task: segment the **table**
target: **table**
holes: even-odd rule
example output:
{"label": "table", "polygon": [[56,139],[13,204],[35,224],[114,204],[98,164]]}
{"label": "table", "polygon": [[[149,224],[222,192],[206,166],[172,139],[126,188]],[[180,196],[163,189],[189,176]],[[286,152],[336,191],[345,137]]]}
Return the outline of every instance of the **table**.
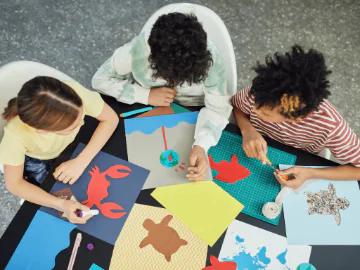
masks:
{"label": "table", "polygon": [[[348,270],[360,268],[359,264],[360,260],[360,246],[313,246],[310,261],[319,270],[344,269]],[[26,201],[21,207],[9,226],[0,240],[0,269],[4,269],[11,257],[32,219],[39,207]],[[94,262],[105,270],[109,268],[113,247],[109,244],[92,236],[82,232],[83,238],[83,243],[89,242],[93,243],[95,248],[89,257],[89,252],[84,245],[80,246],[74,267],[74,269],[84,269],[88,270]],[[69,159],[79,142],[87,144],[98,124],[97,120],[87,117],[84,125],[74,142],[64,151],[56,161],[52,169],[41,187],[49,192],[55,181],[52,176],[53,170],[63,162]],[[336,163],[294,148],[286,146],[269,138],[265,138],[269,146],[288,152],[297,156],[296,165],[313,166],[334,166]],[[127,160],[127,153],[123,119],[121,119],[119,124],[113,135],[105,146],[102,151],[118,157]],[[236,219],[280,235],[285,236],[285,226],[283,213],[280,219],[278,227],[270,224],[240,213]],[[103,96],[103,99],[115,110],[117,114],[128,111],[145,107],[139,104],[129,105],[119,103],[111,97]],[[63,251],[57,256],[55,269],[66,269],[71,255],[72,245],[69,248]],[[141,191],[136,203],[162,207],[154,198],[150,196],[153,189]],[[209,258],[210,254],[218,256],[226,233],[224,233],[213,247],[208,249],[208,254],[207,265],[209,265]],[[239,130],[236,126],[229,124],[226,130],[237,134],[241,134]],[[73,243],[78,231],[76,228],[71,234],[71,243]]]}

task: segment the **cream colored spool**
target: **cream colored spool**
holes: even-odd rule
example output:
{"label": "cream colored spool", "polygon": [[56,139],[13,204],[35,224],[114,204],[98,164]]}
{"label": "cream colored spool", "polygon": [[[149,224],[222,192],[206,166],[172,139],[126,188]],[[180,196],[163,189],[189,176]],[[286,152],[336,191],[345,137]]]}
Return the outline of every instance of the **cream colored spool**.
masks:
{"label": "cream colored spool", "polygon": [[274,202],[269,202],[265,204],[262,209],[262,212],[265,217],[269,219],[274,219],[280,214],[281,210],[281,206],[277,204]]}

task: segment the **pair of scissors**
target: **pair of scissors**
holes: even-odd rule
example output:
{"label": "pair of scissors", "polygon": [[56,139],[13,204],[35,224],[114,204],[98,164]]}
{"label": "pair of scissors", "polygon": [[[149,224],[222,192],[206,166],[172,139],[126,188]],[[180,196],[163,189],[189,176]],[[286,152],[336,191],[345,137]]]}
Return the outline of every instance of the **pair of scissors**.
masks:
{"label": "pair of scissors", "polygon": [[[286,179],[286,181],[295,179],[295,175],[293,174],[281,174],[281,176],[285,181]],[[266,158],[266,163],[273,168],[275,172],[276,172],[280,171],[276,168],[275,167],[268,158],[267,156]]]}

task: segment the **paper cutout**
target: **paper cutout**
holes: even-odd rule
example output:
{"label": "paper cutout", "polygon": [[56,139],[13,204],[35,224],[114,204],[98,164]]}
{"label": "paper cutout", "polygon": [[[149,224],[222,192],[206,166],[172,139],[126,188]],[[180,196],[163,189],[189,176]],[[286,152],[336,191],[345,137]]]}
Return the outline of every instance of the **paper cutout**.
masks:
{"label": "paper cutout", "polygon": [[167,150],[163,152],[162,152],[160,156],[160,162],[163,166],[168,168],[172,168],[179,164],[180,160],[180,158],[178,154],[175,151],[171,150]]}
{"label": "paper cutout", "polygon": [[165,127],[164,126],[160,127],[162,128],[162,133],[164,142],[164,146],[166,151],[168,150],[167,141],[166,140]]}
{"label": "paper cutout", "polygon": [[243,208],[243,205],[237,201],[212,181],[190,183],[157,188],[151,195],[172,213],[176,218],[180,220],[209,245],[212,246],[224,232],[229,224],[236,218]]}
{"label": "paper cutout", "polygon": [[177,114],[187,112],[189,112],[190,111],[174,103],[173,102],[170,106],[162,107],[157,107],[152,110],[148,112],[146,112],[135,117],[136,118],[148,117],[164,115],[173,114]]}
{"label": "paper cutout", "polygon": [[337,225],[339,226],[341,222],[340,210],[344,210],[348,208],[350,204],[348,200],[344,198],[336,198],[336,190],[333,184],[329,182],[328,190],[322,190],[314,193],[306,190],[304,194],[307,196],[307,203],[309,207],[308,212],[309,215],[315,214],[324,215],[332,215],[334,218]]}
{"label": "paper cutout", "polygon": [[134,118],[138,118],[149,117],[163,115],[174,114],[174,112],[172,108],[170,107],[159,107],[152,109],[152,110],[139,115]]}
{"label": "paper cutout", "polygon": [[139,246],[141,249],[148,245],[152,245],[155,250],[164,255],[167,261],[170,262],[171,260],[171,255],[177,252],[181,246],[184,246],[188,244],[186,240],[180,238],[178,233],[173,228],[169,226],[169,223],[174,216],[168,215],[158,224],[155,224],[153,220],[149,219],[146,219],[143,224],[143,227],[149,232],[148,236],[143,239]]}
{"label": "paper cutout", "polygon": [[237,269],[295,269],[300,263],[309,262],[311,251],[311,246],[292,246],[287,244],[287,239],[284,237],[256,227],[237,220],[234,220],[228,228],[219,256],[220,261],[231,261],[237,263]]}
{"label": "paper cutout", "polygon": [[237,264],[234,262],[220,262],[215,256],[211,255],[210,258],[210,262],[212,266],[209,266],[202,269],[203,270],[236,270],[237,268]]}
{"label": "paper cutout", "polygon": [[[65,188],[65,189],[50,193],[56,197],[67,200],[77,201],[77,200],[73,194],[70,188]],[[58,211],[58,216],[63,219],[66,220],[68,220],[67,216],[64,212],[60,211]]]}
{"label": "paper cutout", "polygon": [[[142,189],[146,189],[177,184],[190,183],[186,176],[189,158],[194,140],[195,124],[197,119],[198,113],[194,112],[192,113],[185,113],[160,116],[156,116],[149,118],[134,118],[125,120],[125,125],[128,159],[140,166],[149,169],[151,173]],[[207,179],[212,179],[210,167],[207,168]]]}
{"label": "paper cutout", "polygon": [[[360,223],[360,193],[359,186],[357,181],[338,181],[321,180],[308,183],[304,189],[301,189],[299,193],[290,192],[287,196],[283,203],[284,214],[286,233],[288,239],[288,243],[298,245],[302,244],[317,245],[360,245],[360,235],[358,231]],[[282,170],[292,167],[285,165],[281,165],[278,167]],[[324,168],[322,167],[309,167],[312,168]],[[327,215],[318,214],[322,212]],[[341,202],[337,200],[341,197]],[[343,211],[338,209],[344,208]]]}
{"label": "paper cutout", "polygon": [[[70,186],[57,181],[50,192],[53,192],[67,188],[70,188],[78,201],[85,202],[88,200],[89,206],[93,203],[92,209],[98,209],[102,212],[88,220],[86,224],[82,224],[78,225],[78,229],[96,237],[112,245],[114,245],[117,238],[147,178],[149,171],[126,161],[103,152],[100,152],[92,161],[86,169],[83,174],[74,184]],[[85,144],[79,144],[72,156],[73,159],[85,148]],[[58,216],[57,211],[46,207],[41,207],[41,210],[55,216]],[[95,179],[87,172],[95,168],[94,173]],[[110,211],[116,209],[120,210],[120,206],[124,211],[115,213]],[[98,186],[100,180],[102,184]],[[116,177],[125,177],[118,179]],[[113,218],[106,217],[110,215]]]}
{"label": "paper cutout", "polygon": [[34,217],[19,244],[5,269],[10,270],[28,269],[29,270],[45,270],[52,269],[55,265],[55,259],[58,253],[70,245],[70,232],[77,226],[75,225],[50,215],[41,211],[37,211]]}
{"label": "paper cutout", "polygon": [[[168,168],[172,168],[179,164],[180,162],[180,158],[177,152],[173,150],[169,150],[167,144],[165,129],[164,125],[163,127],[162,125],[162,133],[164,144],[165,151],[161,153],[160,158],[160,162],[163,166]],[[184,168],[183,166],[179,166],[179,169],[184,170]],[[180,165],[184,165],[186,163],[182,161]],[[178,172],[178,168],[176,168],[175,171]]]}
{"label": "paper cutout", "polygon": [[170,105],[175,114],[183,113],[185,112],[189,112],[189,110],[175,103],[173,103]]}
{"label": "paper cutout", "polygon": [[95,264],[91,264],[93,265],[88,269],[91,270],[105,270],[99,266]]}
{"label": "paper cutout", "polygon": [[[151,134],[163,126],[169,128],[175,127],[180,123],[196,124],[198,113],[196,112],[192,112],[188,113],[175,114],[171,115],[156,116],[149,118],[137,118],[125,119],[125,134],[129,135],[137,131],[138,131],[144,134]],[[193,134],[190,135],[193,137]],[[148,120],[151,119],[151,121]]]}
{"label": "paper cutout", "polygon": [[165,217],[171,215],[169,211],[163,208],[137,204],[135,204],[115,245],[109,270],[128,269],[176,269],[180,270],[191,269],[201,269],[205,267],[207,254],[207,245],[194,233],[184,224],[174,217],[170,221],[169,226],[177,232],[179,238],[185,240],[187,244],[180,247],[176,252],[172,254],[170,262],[165,259],[163,254],[158,252],[153,246],[149,245],[142,248],[139,247],[140,243],[150,234],[143,226],[145,220],[152,220],[155,224],[159,224]]}
{"label": "paper cutout", "polygon": [[238,163],[238,159],[236,155],[235,156],[234,154],[229,163],[225,160],[223,160],[218,163],[214,162],[213,157],[209,156],[210,167],[219,173],[218,174],[218,175],[214,177],[216,179],[225,182],[230,183],[234,183],[240,180],[242,180],[246,178],[250,175],[250,171],[244,166]]}
{"label": "paper cutout", "polygon": [[[112,218],[120,218],[126,214],[126,212],[113,212],[113,210],[124,210],[121,206],[112,202],[108,202],[100,203],[109,196],[108,189],[110,185],[110,181],[108,181],[106,177],[108,176],[112,178],[122,178],[126,177],[130,174],[131,170],[129,167],[121,165],[114,165],[102,173],[100,172],[99,167],[95,166],[89,171],[91,178],[88,185],[87,194],[88,198],[81,203],[89,207],[91,209],[94,205],[98,207],[100,211],[105,217]],[[119,172],[119,170],[124,170],[127,172]]]}

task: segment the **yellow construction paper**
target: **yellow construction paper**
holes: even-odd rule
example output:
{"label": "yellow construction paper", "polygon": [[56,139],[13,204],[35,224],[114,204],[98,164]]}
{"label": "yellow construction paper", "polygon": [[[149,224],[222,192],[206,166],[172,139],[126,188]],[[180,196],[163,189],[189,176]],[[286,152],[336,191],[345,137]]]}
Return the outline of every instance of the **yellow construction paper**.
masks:
{"label": "yellow construction paper", "polygon": [[207,181],[203,182],[199,182],[160,187],[153,191],[151,195],[173,214],[176,218],[180,220],[210,246],[213,246],[218,239],[224,232],[231,223],[243,209],[243,205],[212,181]]}
{"label": "yellow construction paper", "polygon": [[146,270],[150,269],[163,270],[167,270],[171,269],[178,270],[198,270],[204,268],[206,263],[208,245],[202,240],[184,224],[173,216],[168,225],[172,228],[179,234],[180,238],[187,241],[187,245],[180,247],[175,253],[171,255],[171,262],[167,261],[164,255],[155,250],[151,244],[141,248],[139,246],[143,239],[147,237],[149,232],[142,226],[145,220],[150,219],[157,224],[161,222],[167,215],[172,215],[169,211],[163,208],[137,204],[135,204],[131,211],[125,224],[115,244],[110,266],[110,270]]}

